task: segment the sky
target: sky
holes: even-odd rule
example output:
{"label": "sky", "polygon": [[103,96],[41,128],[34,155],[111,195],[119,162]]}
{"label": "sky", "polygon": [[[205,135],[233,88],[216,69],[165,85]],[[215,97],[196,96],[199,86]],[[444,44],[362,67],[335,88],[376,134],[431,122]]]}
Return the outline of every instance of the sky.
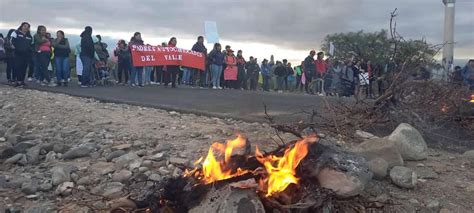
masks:
{"label": "sky", "polygon": [[[435,44],[443,43],[444,6],[441,0],[95,0],[0,0],[0,30],[4,31],[26,21],[32,24],[32,32],[36,31],[37,25],[45,25],[51,33],[61,28],[68,35],[78,35],[87,26],[92,26],[95,34],[100,34],[107,37],[109,43],[114,44],[117,39],[129,40],[135,31],[141,32],[143,40],[148,44],[157,45],[173,36],[178,38],[178,47],[191,48],[198,35],[204,35],[204,21],[216,21],[222,45],[231,45],[234,50],[242,49],[245,57],[254,56],[261,60],[274,54],[276,59],[286,58],[292,61],[302,61],[312,48],[318,50],[322,41],[327,34],[362,30],[368,32],[389,28],[390,12],[398,7],[397,28],[399,33],[406,38],[411,39],[425,38],[428,42]],[[459,59],[474,58],[474,0],[456,0],[455,47],[455,58]],[[212,49],[212,44],[206,44],[208,50]]]}

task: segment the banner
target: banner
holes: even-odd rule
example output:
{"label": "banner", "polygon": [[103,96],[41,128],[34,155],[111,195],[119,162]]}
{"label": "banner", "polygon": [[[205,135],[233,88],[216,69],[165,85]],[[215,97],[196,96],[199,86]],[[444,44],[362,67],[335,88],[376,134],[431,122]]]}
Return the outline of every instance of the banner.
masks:
{"label": "banner", "polygon": [[217,23],[213,21],[205,21],[205,32],[207,43],[210,44],[219,43],[219,36],[217,28]]}
{"label": "banner", "polygon": [[195,68],[201,70],[205,70],[205,55],[199,52],[173,47],[166,47],[146,45],[131,45],[131,50],[133,65],[136,66],[152,66],[173,65],[182,66],[191,68]]}

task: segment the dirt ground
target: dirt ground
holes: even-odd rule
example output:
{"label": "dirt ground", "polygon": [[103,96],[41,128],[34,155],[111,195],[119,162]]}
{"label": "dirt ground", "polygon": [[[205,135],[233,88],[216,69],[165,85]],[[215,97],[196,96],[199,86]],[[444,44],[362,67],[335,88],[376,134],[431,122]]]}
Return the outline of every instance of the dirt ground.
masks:
{"label": "dirt ground", "polygon": [[[94,166],[99,162],[106,162],[105,157],[120,145],[125,146],[128,152],[140,152],[144,158],[155,155],[157,150],[165,144],[171,145],[164,151],[167,157],[176,157],[193,161],[206,154],[212,142],[235,138],[235,133],[241,133],[247,136],[252,143],[252,151],[256,145],[265,150],[274,149],[277,138],[273,129],[266,123],[249,123],[232,119],[213,118],[143,107],[109,103],[101,103],[95,100],[79,98],[58,94],[0,86],[0,148],[9,142],[2,136],[12,125],[21,124],[27,128],[19,137],[21,141],[39,140],[41,144],[54,143],[61,143],[73,148],[90,142],[101,146],[96,152],[84,157],[68,160],[61,159],[43,160],[46,153],[41,153],[40,162],[31,165],[5,164],[5,159],[0,159],[0,211],[11,208],[24,209],[54,207],[58,210],[62,209],[66,203],[74,202],[74,194],[67,197],[57,195],[54,188],[33,193],[34,196],[25,196],[23,183],[33,180],[40,185],[51,180],[52,167],[68,164],[78,167],[76,180],[86,176],[97,177],[97,181],[83,187],[86,191],[111,182],[111,175],[94,174]],[[391,200],[400,205],[399,212],[433,211],[438,212],[474,212],[474,165],[459,154],[430,148],[428,160],[413,162],[407,162],[406,166],[421,174],[427,174],[427,179],[420,179],[415,189],[404,189],[394,186],[389,179],[370,182],[362,195],[383,201]],[[155,170],[162,169],[163,165],[149,167],[148,175],[155,174]],[[282,134],[283,139],[288,141],[296,138],[290,135]],[[352,146],[351,141],[341,142],[345,146]],[[22,181],[12,186],[12,180]],[[176,168],[167,167],[170,171]]]}

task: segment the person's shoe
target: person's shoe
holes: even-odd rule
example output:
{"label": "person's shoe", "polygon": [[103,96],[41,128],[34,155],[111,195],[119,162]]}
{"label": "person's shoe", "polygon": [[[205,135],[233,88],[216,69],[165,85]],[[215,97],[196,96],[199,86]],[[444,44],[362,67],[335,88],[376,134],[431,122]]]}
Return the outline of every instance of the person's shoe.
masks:
{"label": "person's shoe", "polygon": [[144,87],[145,86],[141,84],[137,85],[140,87]]}
{"label": "person's shoe", "polygon": [[162,84],[159,82],[155,83],[159,86]]}
{"label": "person's shoe", "polygon": [[215,86],[213,86],[212,89],[217,90],[215,89],[219,89]]}
{"label": "person's shoe", "polygon": [[222,90],[223,88],[222,87],[218,87],[218,89]]}
{"label": "person's shoe", "polygon": [[136,85],[135,84],[131,84],[132,87],[136,87]]}
{"label": "person's shoe", "polygon": [[63,87],[68,87],[68,82],[64,82],[63,85]]}
{"label": "person's shoe", "polygon": [[62,85],[61,81],[60,83],[59,81],[56,85],[57,87],[61,87]]}
{"label": "person's shoe", "polygon": [[33,80],[34,79],[30,77],[26,80],[29,82],[32,82]]}
{"label": "person's shoe", "polygon": [[47,85],[50,87],[56,87],[57,85],[53,82],[52,81]]}
{"label": "person's shoe", "polygon": [[84,85],[79,86],[82,88],[88,88],[90,86]]}
{"label": "person's shoe", "polygon": [[41,81],[40,86],[42,86],[43,87],[47,85],[46,83],[42,82]]}

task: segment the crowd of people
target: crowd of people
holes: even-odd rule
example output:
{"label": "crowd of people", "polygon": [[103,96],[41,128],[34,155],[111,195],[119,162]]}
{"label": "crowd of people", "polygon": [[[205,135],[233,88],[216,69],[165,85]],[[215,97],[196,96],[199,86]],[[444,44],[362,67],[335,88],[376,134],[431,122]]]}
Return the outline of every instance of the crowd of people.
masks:
{"label": "crowd of people", "polygon": [[[311,50],[308,56],[299,64],[294,66],[285,59],[276,61],[273,56],[260,62],[257,58],[250,56],[248,62],[240,49],[234,55],[234,50],[228,45],[223,49],[220,43],[214,43],[212,50],[208,51],[204,44],[204,37],[200,35],[191,50],[202,53],[206,56],[206,70],[169,65],[165,66],[146,67],[136,66],[133,62],[129,45],[145,45],[140,32],[134,33],[128,43],[124,40],[119,40],[111,56],[107,48],[107,44],[103,42],[100,35],[93,35],[93,29],[88,25],[80,35],[81,40],[76,46],[71,46],[64,32],[60,30],[56,32],[56,39],[51,35],[43,25],[38,26],[35,34],[31,36],[29,23],[23,22],[18,29],[10,29],[5,38],[0,33],[0,59],[6,62],[6,76],[9,83],[16,87],[25,87],[25,81],[35,82],[43,86],[67,86],[71,81],[70,55],[75,53],[76,61],[75,68],[79,85],[83,88],[97,85],[101,82],[110,81],[115,84],[142,87],[148,85],[163,85],[175,88],[179,85],[204,88],[221,89],[256,90],[284,92],[297,92],[322,95],[350,96],[371,98],[383,93],[387,85],[385,78],[390,69],[390,65],[372,64],[370,60],[358,59],[352,59],[343,61],[325,57],[324,53]],[[464,68],[456,67],[451,79],[474,87],[474,60],[470,60]],[[441,66],[434,68],[432,72],[422,70],[420,77],[441,80],[448,80]],[[177,39],[173,37],[160,45],[164,47],[176,47]]]}

